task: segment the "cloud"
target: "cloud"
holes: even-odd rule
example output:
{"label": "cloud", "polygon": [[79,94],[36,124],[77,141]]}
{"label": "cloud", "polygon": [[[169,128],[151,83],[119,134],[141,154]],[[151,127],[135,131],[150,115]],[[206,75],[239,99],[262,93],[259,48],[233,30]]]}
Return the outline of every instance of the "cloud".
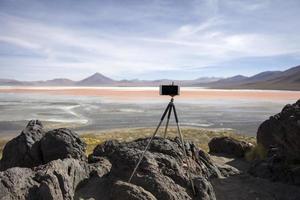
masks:
{"label": "cloud", "polygon": [[[98,71],[113,77],[127,78],[126,73],[134,77],[156,71],[166,71],[179,70],[183,72],[195,67],[219,66],[243,58],[279,56],[284,55],[299,55],[300,32],[299,28],[295,28],[294,32],[284,31],[295,23],[299,23],[291,15],[299,16],[295,8],[291,7],[289,13],[285,12],[286,16],[282,20],[286,21],[286,25],[272,20],[272,16],[276,17],[282,3],[277,5],[267,1],[253,1],[249,2],[233,0],[227,1],[208,0],[202,1],[195,0],[185,3],[181,1],[134,1],[125,5],[123,1],[94,1],[73,3],[73,1],[58,1],[54,3],[31,1],[25,4],[15,5],[15,9],[12,8],[13,3],[5,0],[0,11],[0,43],[9,45],[9,50],[0,47],[0,68],[7,68],[20,70],[33,69],[44,71],[48,69],[56,69],[60,72],[68,71],[71,78],[78,78],[90,73]],[[20,56],[16,53],[21,51],[30,54],[30,58]],[[274,32],[278,23],[282,29]],[[270,30],[264,26],[271,26]],[[267,11],[272,13],[262,13]],[[251,17],[256,14],[256,18]],[[266,20],[262,17],[266,15]]]}
{"label": "cloud", "polygon": [[229,0],[225,2],[231,7],[237,8],[237,10],[239,10],[243,12],[251,12],[256,11],[260,9],[267,8],[270,4],[271,3],[270,0],[254,0],[250,1],[238,0]]}

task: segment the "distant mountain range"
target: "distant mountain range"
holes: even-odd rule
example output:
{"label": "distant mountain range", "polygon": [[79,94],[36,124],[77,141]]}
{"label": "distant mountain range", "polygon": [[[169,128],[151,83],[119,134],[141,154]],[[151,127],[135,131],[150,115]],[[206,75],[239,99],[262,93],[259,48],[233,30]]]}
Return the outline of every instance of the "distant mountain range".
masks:
{"label": "distant mountain range", "polygon": [[202,84],[217,81],[222,78],[210,77],[204,77],[193,80],[171,80],[167,79],[153,80],[141,80],[137,79],[129,80],[114,80],[99,73],[96,73],[82,80],[78,81],[74,81],[69,79],[61,78],[44,81],[21,81],[9,79],[0,79],[0,85],[5,86],[157,86],[161,84],[169,84],[173,81],[183,86],[191,86],[195,84]]}
{"label": "distant mountain range", "polygon": [[270,71],[262,72],[253,76],[249,77],[243,76],[240,75],[212,82],[205,84],[201,85],[211,88],[226,89],[261,89],[284,90],[300,90],[300,65],[295,67],[294,67],[284,71]]}
{"label": "distant mountain range", "polygon": [[167,79],[153,80],[150,81],[146,80],[132,79],[134,80],[114,80],[99,73],[96,73],[91,76],[79,81],[74,81],[69,79],[61,78],[44,81],[21,81],[9,79],[0,79],[0,85],[5,86],[157,86],[161,84],[168,84],[173,81],[177,84],[183,86],[215,88],[216,89],[261,89],[284,90],[300,90],[300,65],[284,71],[265,71],[250,77],[239,75],[227,78],[209,77],[203,77],[193,80],[171,80]]}

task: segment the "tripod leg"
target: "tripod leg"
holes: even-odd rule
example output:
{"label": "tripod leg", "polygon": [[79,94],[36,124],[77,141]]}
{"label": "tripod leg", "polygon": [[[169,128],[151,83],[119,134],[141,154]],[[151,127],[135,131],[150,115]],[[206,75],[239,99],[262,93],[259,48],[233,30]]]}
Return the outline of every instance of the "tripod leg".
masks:
{"label": "tripod leg", "polygon": [[185,159],[187,163],[188,169],[188,176],[190,180],[194,196],[195,194],[196,196],[196,194],[193,181],[191,175],[191,170],[190,172],[191,166],[190,168],[190,163],[187,156],[186,151],[184,140],[183,138],[179,124],[178,118],[175,106],[173,103],[173,109],[175,117],[176,125],[177,125],[177,129],[180,139],[182,146]]}
{"label": "tripod leg", "polygon": [[166,125],[164,133],[164,140],[166,137],[166,135],[169,123],[170,117],[172,110],[173,104],[171,104],[169,110],[168,114],[167,119]]}
{"label": "tripod leg", "polygon": [[142,154],[139,159],[139,160],[134,169],[128,181],[130,183],[139,166],[141,162],[144,157],[144,156],[150,145],[153,139],[157,133],[157,132],[163,121],[169,109],[170,111],[171,107],[171,104],[169,103],[163,114],[159,123],[155,131],[151,137]]}

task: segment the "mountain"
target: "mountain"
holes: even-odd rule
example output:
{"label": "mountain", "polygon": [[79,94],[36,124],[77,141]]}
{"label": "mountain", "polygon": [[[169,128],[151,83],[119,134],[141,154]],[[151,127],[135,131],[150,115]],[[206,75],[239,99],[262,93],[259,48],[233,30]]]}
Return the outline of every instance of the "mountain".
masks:
{"label": "mountain", "polygon": [[75,81],[69,80],[71,79],[58,78],[56,79],[55,79],[44,81],[40,81],[28,82],[29,85],[40,86],[70,86],[74,85]]}
{"label": "mountain", "polygon": [[205,84],[205,86],[210,88],[225,89],[257,89],[292,90],[300,90],[300,65],[295,67],[294,67],[284,71],[268,71],[260,73],[250,77],[238,76],[233,77],[224,79],[218,81]]}
{"label": "mountain", "polygon": [[3,86],[19,86],[23,85],[23,82],[12,79],[0,79],[0,85]]}
{"label": "mountain", "polygon": [[181,86],[199,87],[203,87],[219,89],[261,89],[284,90],[300,90],[300,65],[284,71],[268,71],[262,72],[250,77],[239,75],[227,78],[209,77],[201,77],[197,79],[191,80],[172,80],[168,79],[148,80],[141,80],[137,79],[127,80],[126,79],[118,81],[110,78],[99,73],[96,73],[82,80],[78,81],[74,81],[69,79],[61,78],[44,81],[21,81],[10,79],[0,79],[0,85],[5,86],[134,86],[154,86],[152,87],[158,86],[162,84],[169,84],[173,82]]}
{"label": "mountain", "polygon": [[225,79],[221,79],[217,81],[213,82],[205,83],[204,86],[212,87],[216,88],[223,87],[225,85],[234,85],[238,83],[247,79],[248,77],[240,75],[238,75],[236,76],[230,77]]}
{"label": "mountain", "polygon": [[199,78],[198,78],[192,81],[194,81],[200,83],[206,83],[218,81],[224,78],[216,77],[201,77]]}
{"label": "mountain", "polygon": [[99,73],[96,73],[91,76],[84,79],[76,83],[76,85],[83,86],[90,86],[105,85],[109,85],[114,83],[117,81],[114,81],[114,80]]}
{"label": "mountain", "polygon": [[248,78],[247,81],[250,82],[257,82],[267,80],[274,78],[278,76],[280,76],[281,72],[282,71],[265,71]]}
{"label": "mountain", "polygon": [[12,79],[0,79],[0,85],[5,86],[70,86],[74,85],[75,82],[69,79],[57,78],[59,79],[55,79],[44,81],[20,81]]}

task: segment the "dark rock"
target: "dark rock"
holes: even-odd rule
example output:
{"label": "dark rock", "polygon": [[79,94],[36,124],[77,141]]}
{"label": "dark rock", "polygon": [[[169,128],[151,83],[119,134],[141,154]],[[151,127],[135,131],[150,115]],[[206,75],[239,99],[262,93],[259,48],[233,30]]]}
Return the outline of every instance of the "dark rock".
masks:
{"label": "dark rock", "polygon": [[112,194],[111,195],[111,199],[116,200],[157,200],[150,192],[146,191],[141,187],[125,182],[121,181],[117,181],[113,186]]}
{"label": "dark rock", "polygon": [[32,195],[32,191],[34,193],[37,189],[37,182],[33,179],[34,177],[34,173],[31,169],[15,167],[2,172],[0,172],[0,199],[14,200],[19,199],[37,199],[35,198],[29,198],[34,196],[36,195]]}
{"label": "dark rock", "polygon": [[86,145],[83,140],[81,140],[79,136],[74,132],[68,129],[62,128],[58,129],[57,129],[47,132],[45,135],[41,140],[41,149],[43,157],[44,162],[46,163],[53,160],[67,158],[73,158],[82,160],[86,159],[85,151],[86,149]]}
{"label": "dark rock", "polygon": [[229,165],[220,165],[216,163],[215,165],[217,166],[221,173],[223,177],[228,177],[236,175],[241,174],[241,171],[236,168]]}
{"label": "dark rock", "polygon": [[212,186],[211,183],[204,178],[199,177],[195,179],[194,180],[195,189],[197,194],[198,199],[207,199],[216,200],[215,194]]}
{"label": "dark rock", "polygon": [[289,183],[289,184],[300,185],[300,178],[299,167],[300,165],[295,163],[290,163],[287,161],[285,156],[281,154],[283,152],[278,152],[277,154],[273,154],[262,160],[258,160],[253,163],[249,169],[249,173],[254,176],[257,177],[269,179],[273,181],[277,181]]}
{"label": "dark rock", "polygon": [[[204,177],[208,179],[211,178],[217,178],[226,177],[228,176],[227,172],[225,173],[222,172],[224,171],[221,171],[219,166],[215,163],[213,161],[207,153],[200,149],[198,149],[195,155],[195,160],[200,166],[204,166],[202,165],[206,166],[202,168],[202,173]],[[229,169],[228,171],[230,171]]]}
{"label": "dark rock", "polygon": [[[151,193],[156,199],[209,199],[215,199],[212,188],[208,180],[213,177],[221,177],[222,175],[218,167],[214,165],[208,154],[197,148],[193,149],[192,153],[189,148],[188,156],[189,154],[188,161],[190,165],[192,178],[196,180],[197,186],[196,190],[201,195],[197,197],[193,196],[193,191],[188,177],[187,164],[184,158],[181,145],[178,139],[173,140],[158,138],[154,138],[141,164],[132,180],[132,184],[140,187],[144,190]],[[130,176],[133,169],[138,161],[139,157],[146,146],[149,138],[144,139],[139,139],[132,142],[124,143],[120,143],[116,141],[108,141],[101,145],[98,145],[94,150],[93,154],[89,156],[90,160],[93,160],[98,157],[106,157],[112,164],[111,172],[107,178],[115,180],[123,180],[127,181]],[[134,200],[135,196],[132,197]]]}
{"label": "dark rock", "polygon": [[36,120],[33,120],[28,123],[27,127],[23,130],[21,134],[7,143],[4,148],[3,152],[3,156],[0,163],[0,170],[2,171],[12,167],[32,167],[47,163],[53,160],[60,159],[69,158],[73,158],[82,160],[86,159],[85,151],[86,145],[80,138],[77,134],[68,129],[63,128],[50,131],[46,133],[43,131],[43,127],[40,121]]}
{"label": "dark rock", "polygon": [[67,159],[63,160],[56,160],[51,162],[46,165],[40,166],[35,169],[36,173],[35,179],[40,182],[39,191],[39,196],[43,199],[73,199],[74,194],[77,186],[81,181],[89,177],[89,171],[85,162],[80,162],[79,160],[71,159]]}
{"label": "dark rock", "polygon": [[300,185],[300,166],[293,166],[295,167],[291,167],[289,168],[290,176],[292,180],[291,182],[296,185]]}
{"label": "dark rock", "polygon": [[39,165],[43,163],[42,155],[40,150],[40,146],[39,142],[44,135],[43,126],[41,122],[37,120],[31,120],[26,127],[21,133],[21,134],[7,143],[4,148],[1,161],[0,170],[2,171],[12,167],[30,167]]}
{"label": "dark rock", "polygon": [[[188,160],[190,167],[191,176],[197,196],[194,196],[191,183],[188,177],[188,172],[187,163],[183,156],[182,149],[177,139],[172,140],[159,138],[154,139],[139,168],[131,183],[126,182],[139,158],[139,156],[149,140],[148,138],[126,143],[120,143],[116,141],[108,141],[101,145],[98,145],[94,150],[93,154],[89,156],[89,163],[80,156],[73,156],[79,159],[69,158],[57,159],[46,164],[31,168],[11,168],[0,173],[0,199],[76,199],[102,199],[106,200],[119,199],[161,199],[165,200],[196,199],[215,199],[214,193],[209,181],[211,177],[221,177],[222,175],[218,167],[214,165],[208,154],[199,149],[194,148],[192,153],[188,149]],[[62,141],[69,141],[69,133],[66,139]],[[54,132],[61,134],[62,130]]]}
{"label": "dark rock", "polygon": [[280,113],[276,115],[271,117],[267,120],[262,123],[258,129],[257,134],[257,143],[263,145],[267,149],[273,147],[280,148],[287,160],[300,160],[300,99],[297,102],[291,105],[289,104],[284,107]]}
{"label": "dark rock", "polygon": [[211,153],[219,153],[226,154],[238,157],[244,157],[245,153],[253,148],[253,145],[244,141],[240,141],[230,137],[222,136],[224,137],[218,137],[212,138],[208,144],[210,152]]}
{"label": "dark rock", "polygon": [[[64,186],[63,184],[61,189],[60,187],[60,183],[57,177],[53,175],[49,175],[46,177],[44,177],[44,179],[41,183],[38,189],[38,193],[37,197],[44,200],[63,199],[70,199],[70,196],[66,197],[65,191],[63,187]],[[68,192],[70,192],[69,190]]]}
{"label": "dark rock", "polygon": [[110,172],[112,166],[110,162],[110,161],[103,157],[101,157],[101,159],[100,157],[96,163],[89,163],[89,165],[87,165],[89,168],[89,172],[91,176],[101,177],[106,174]]}
{"label": "dark rock", "polygon": [[55,199],[55,197],[63,196],[63,199],[73,199],[75,191],[80,184],[84,181],[94,176],[101,177],[108,173],[110,170],[111,165],[110,165],[109,161],[105,160],[99,165],[91,165],[83,161],[72,159],[56,160],[51,162],[45,165],[35,168],[36,174],[35,178],[40,184],[38,192],[39,196],[43,199],[48,199],[48,197]]}
{"label": "dark rock", "polygon": [[26,199],[30,200],[49,199],[61,199],[70,200],[74,198],[76,188],[84,181],[96,175],[93,171],[98,171],[97,176],[101,177],[109,172],[106,166],[94,166],[82,161],[77,160],[70,158],[72,159],[57,160],[50,162],[45,165],[38,166],[33,169],[14,167],[0,173],[0,199],[8,199],[13,200]]}
{"label": "dark rock", "polygon": [[257,177],[266,178],[271,180],[276,181],[286,182],[291,184],[300,185],[300,174],[299,172],[300,160],[300,101],[299,99],[295,104],[289,105],[291,104],[286,105],[279,114],[271,117],[260,125],[257,134],[257,143],[263,146],[268,152],[267,158],[254,162],[249,170],[249,173]]}
{"label": "dark rock", "polygon": [[273,181],[277,181],[284,182],[291,184],[300,185],[300,183],[296,180],[299,180],[300,176],[300,174],[294,173],[293,172],[291,166],[288,165],[283,159],[281,160],[277,158],[272,157],[263,160],[255,161],[251,166],[248,172],[252,175],[256,177],[264,178],[269,179]]}

